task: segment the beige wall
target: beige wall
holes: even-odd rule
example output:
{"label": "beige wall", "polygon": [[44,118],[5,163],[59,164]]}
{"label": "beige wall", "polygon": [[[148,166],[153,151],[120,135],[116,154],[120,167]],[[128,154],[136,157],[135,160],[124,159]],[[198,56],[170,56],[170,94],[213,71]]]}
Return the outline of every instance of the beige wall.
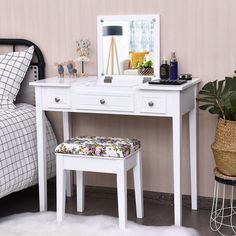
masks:
{"label": "beige wall", "polygon": [[[56,74],[53,62],[62,61],[75,57],[75,40],[85,37],[92,41],[91,60],[85,70],[91,74],[96,74],[97,70],[96,61],[96,15],[123,14],[161,14],[161,56],[169,56],[171,51],[176,51],[179,59],[180,73],[191,73],[205,82],[209,80],[220,79],[229,74],[236,68],[236,0],[124,0],[18,0],[0,0],[0,37],[16,37],[25,38],[33,41],[42,49],[47,65],[47,75],[51,76]],[[73,115],[73,134],[109,135],[120,136],[136,137],[142,140],[144,149],[143,163],[144,173],[144,190],[173,192],[172,169],[172,155],[171,120],[162,118],[116,116],[100,115],[84,115]],[[199,111],[199,196],[211,196],[213,183],[212,170],[214,166],[210,145],[213,141],[216,118]],[[184,135],[183,166],[183,190],[185,194],[190,192],[188,149],[188,138],[187,134],[188,124],[186,115],[184,122],[183,131]],[[115,180],[112,176],[96,175],[87,175],[87,184],[97,184],[107,186],[115,185]],[[58,113],[49,115],[56,133],[61,141],[62,131],[61,117]],[[129,183],[132,188],[131,177]]]}

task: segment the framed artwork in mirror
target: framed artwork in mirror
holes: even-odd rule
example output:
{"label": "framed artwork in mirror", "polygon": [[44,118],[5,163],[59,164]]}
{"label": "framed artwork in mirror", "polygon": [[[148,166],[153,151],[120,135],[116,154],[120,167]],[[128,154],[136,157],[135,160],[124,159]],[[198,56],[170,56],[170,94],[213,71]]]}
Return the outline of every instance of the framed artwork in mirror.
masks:
{"label": "framed artwork in mirror", "polygon": [[146,76],[159,78],[160,58],[160,15],[116,15],[112,16],[97,16],[97,37],[98,59],[98,78],[104,80],[105,77],[112,77],[113,79],[126,78],[135,78],[140,79]]}

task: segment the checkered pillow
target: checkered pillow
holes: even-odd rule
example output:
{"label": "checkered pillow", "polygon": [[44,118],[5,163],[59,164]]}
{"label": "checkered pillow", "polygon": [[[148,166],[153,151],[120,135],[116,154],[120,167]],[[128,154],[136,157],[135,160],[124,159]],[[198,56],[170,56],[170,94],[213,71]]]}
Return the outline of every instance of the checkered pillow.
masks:
{"label": "checkered pillow", "polygon": [[28,50],[17,52],[12,52],[4,55],[0,55],[0,110],[7,109],[14,109],[15,107],[13,103],[19,91],[21,82],[24,78],[27,71],[34,52],[34,47],[32,46],[27,49]]}

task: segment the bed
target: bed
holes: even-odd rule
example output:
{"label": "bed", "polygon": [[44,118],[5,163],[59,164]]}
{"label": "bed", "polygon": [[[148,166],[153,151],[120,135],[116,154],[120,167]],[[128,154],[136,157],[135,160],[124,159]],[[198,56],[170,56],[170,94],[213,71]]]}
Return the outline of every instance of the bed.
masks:
{"label": "bed", "polygon": [[[34,45],[34,55],[26,75],[23,81],[15,103],[16,107],[14,110],[4,110],[0,115],[0,198],[1,198],[9,194],[23,189],[36,184],[38,181],[37,153],[36,130],[35,97],[33,88],[29,86],[29,82],[40,79],[43,79],[45,75],[45,65],[43,56],[41,50],[37,47],[38,46],[27,40],[21,39],[0,39],[0,54],[11,51],[16,51],[20,49]],[[54,152],[57,142],[51,126],[48,119],[46,123],[47,141],[47,156],[48,178],[55,176],[55,161]]]}

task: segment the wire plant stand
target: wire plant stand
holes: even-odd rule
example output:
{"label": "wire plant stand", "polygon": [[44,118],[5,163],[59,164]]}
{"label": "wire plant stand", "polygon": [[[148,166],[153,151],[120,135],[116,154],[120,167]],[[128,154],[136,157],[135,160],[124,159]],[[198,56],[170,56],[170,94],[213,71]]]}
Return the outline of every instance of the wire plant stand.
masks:
{"label": "wire plant stand", "polygon": [[[210,218],[210,226],[211,230],[217,232],[221,235],[224,236],[229,236],[229,234],[225,234],[225,232],[226,228],[230,228],[232,231],[230,235],[236,235],[236,225],[234,225],[234,220],[236,220],[236,206],[234,203],[234,186],[236,186],[236,177],[234,177],[226,176],[222,174],[216,169],[214,171],[215,175],[214,194],[211,213]],[[226,193],[226,186],[230,187],[230,189],[229,198]],[[220,192],[220,185],[222,185],[222,189]]]}

